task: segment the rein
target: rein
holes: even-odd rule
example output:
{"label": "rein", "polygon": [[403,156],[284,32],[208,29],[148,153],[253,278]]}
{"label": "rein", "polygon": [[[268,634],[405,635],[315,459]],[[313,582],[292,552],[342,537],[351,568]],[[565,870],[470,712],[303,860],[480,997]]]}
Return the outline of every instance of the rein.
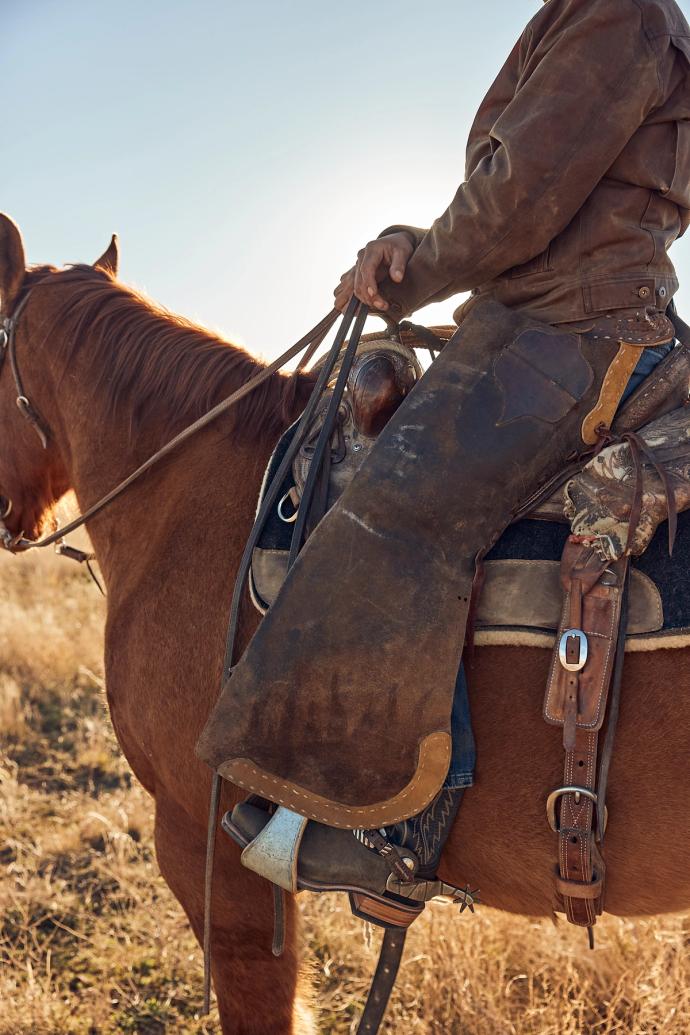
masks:
{"label": "rein", "polygon": [[[199,432],[227,412],[242,399],[262,384],[300,353],[306,350],[305,356],[298,366],[297,372],[303,368],[341,314],[335,308],[297,342],[233,393],[183,430],[77,518],[65,526],[38,540],[30,540],[10,532],[4,522],[12,511],[12,500],[5,500],[0,517],[0,545],[14,554],[57,544],[59,552],[75,560],[84,561],[92,557],[82,552],[62,546],[61,542],[64,537],[82,526],[116,500],[132,485],[161,461]],[[21,302],[13,316],[0,318],[0,373],[6,356],[8,358],[17,394],[16,403],[21,413],[36,431],[44,449],[48,447],[51,431],[30,402],[24,389],[16,357],[16,337],[19,318],[25,309],[31,295],[31,290]]]}

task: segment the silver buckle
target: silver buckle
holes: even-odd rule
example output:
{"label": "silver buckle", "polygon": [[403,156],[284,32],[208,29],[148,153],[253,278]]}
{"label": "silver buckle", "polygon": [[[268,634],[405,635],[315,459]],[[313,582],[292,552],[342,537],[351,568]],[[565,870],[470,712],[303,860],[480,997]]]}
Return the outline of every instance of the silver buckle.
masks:
{"label": "silver buckle", "polygon": [[[589,650],[587,636],[581,629],[568,629],[562,634],[559,645],[559,659],[560,663],[565,670],[571,672],[578,672],[582,670],[587,662]],[[578,660],[575,664],[567,661],[567,641],[572,638],[579,640],[579,651]]]}
{"label": "silver buckle", "polygon": [[579,804],[582,795],[590,800],[596,805],[598,800],[596,793],[584,788],[573,786],[568,786],[557,789],[548,796],[546,807],[548,823],[553,832],[559,833],[559,828],[556,818],[556,805],[560,798],[567,794],[573,794],[575,797],[575,803]]}
{"label": "silver buckle", "polygon": [[[591,801],[596,808],[598,801],[598,797],[596,793],[585,788],[574,786],[566,786],[558,789],[551,793],[547,799],[546,808],[548,824],[554,833],[560,833],[560,829],[556,817],[556,806],[561,797],[567,794],[573,794],[575,798],[575,805],[579,804],[583,796]],[[604,829],[601,834],[605,832],[608,821],[608,808],[605,808],[604,821]]]}

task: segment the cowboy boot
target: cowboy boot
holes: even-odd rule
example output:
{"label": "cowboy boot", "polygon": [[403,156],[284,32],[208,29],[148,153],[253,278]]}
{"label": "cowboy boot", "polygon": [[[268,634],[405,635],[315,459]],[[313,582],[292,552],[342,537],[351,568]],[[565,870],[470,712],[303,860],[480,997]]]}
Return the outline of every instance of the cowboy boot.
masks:
{"label": "cowboy boot", "polygon": [[[463,789],[444,788],[424,812],[387,830],[342,830],[311,821],[306,825],[298,847],[295,890],[349,893],[354,913],[382,926],[408,926],[419,914],[431,898],[442,896],[458,899],[464,904],[471,905],[469,892],[438,880],[437,871],[442,852],[461,803]],[[238,805],[221,819],[223,828],[244,849],[251,845],[268,826],[273,815],[254,798]]]}

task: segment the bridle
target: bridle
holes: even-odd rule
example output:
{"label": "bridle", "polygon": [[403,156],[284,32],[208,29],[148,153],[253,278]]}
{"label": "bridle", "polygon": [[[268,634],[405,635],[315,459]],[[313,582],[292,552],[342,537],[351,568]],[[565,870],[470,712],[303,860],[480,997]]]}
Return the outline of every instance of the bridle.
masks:
{"label": "bridle", "polygon": [[[296,369],[295,375],[303,370],[341,314],[335,308],[295,344],[229,396],[183,430],[77,518],[65,526],[38,540],[31,540],[24,537],[22,532],[16,535],[7,528],[5,521],[13,511],[12,499],[0,495],[0,547],[14,553],[55,545],[58,553],[71,559],[83,562],[91,561],[94,557],[64,543],[64,537],[84,525],[118,498],[147,472],[194,435],[224,414],[298,355],[304,353]],[[52,438],[49,427],[27,397],[18,364],[16,342],[19,319],[26,309],[34,288],[25,294],[12,316],[0,317],[0,377],[7,357],[15,386],[17,407],[22,415],[34,429],[45,450]]]}
{"label": "bridle", "polygon": [[[29,302],[30,290],[22,300],[12,316],[0,317],[0,375],[7,359],[16,390],[15,402],[19,411],[35,430],[44,449],[47,449],[49,437],[48,427],[29,400],[24,388],[16,357],[16,331],[19,318]],[[12,513],[13,505],[11,498],[0,495],[0,542],[5,549],[15,551],[18,544],[18,537],[11,535],[4,522]]]}
{"label": "bridle", "polygon": [[[27,306],[32,288],[26,294],[11,317],[0,317],[0,375],[6,359],[8,359],[16,393],[15,401],[19,411],[35,431],[44,450],[48,448],[48,444],[52,436],[48,425],[31,402],[25,391],[17,360],[16,349],[16,333],[19,317]],[[21,532],[17,535],[12,534],[5,523],[14,508],[11,498],[0,495],[0,546],[12,553],[17,553],[35,546],[54,544],[59,555],[86,565],[93,580],[100,592],[105,595],[102,585],[90,563],[96,558],[94,554],[68,545],[63,541],[64,529],[48,537],[45,542],[41,541],[34,543],[24,538]]]}
{"label": "bridle", "polygon": [[2,317],[0,325],[0,372],[4,363],[5,355],[9,359],[10,367],[16,390],[16,404],[21,414],[35,430],[44,449],[47,448],[50,435],[48,427],[30,401],[24,389],[16,358],[16,330],[19,317],[27,306],[31,292],[30,290],[21,301],[13,317]]}

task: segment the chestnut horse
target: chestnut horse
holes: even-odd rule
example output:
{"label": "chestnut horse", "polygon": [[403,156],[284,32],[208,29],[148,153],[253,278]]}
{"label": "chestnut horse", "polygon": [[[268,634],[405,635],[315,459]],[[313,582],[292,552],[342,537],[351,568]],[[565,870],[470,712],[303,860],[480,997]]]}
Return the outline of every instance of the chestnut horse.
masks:
{"label": "chestnut horse", "polygon": [[[253,519],[262,473],[278,434],[302,409],[313,384],[306,375],[295,382],[277,373],[233,412],[199,434],[90,522],[88,528],[108,591],[105,657],[108,702],[116,734],[134,773],[154,798],[156,852],[162,874],[183,907],[198,939],[202,934],[205,849],[210,773],[195,756],[194,745],[218,693],[233,577]],[[31,294],[17,326],[16,353],[25,393],[50,429],[47,449],[15,405],[16,389],[7,368],[0,378],[0,494],[14,505],[6,523],[12,532],[36,538],[59,497],[73,488],[83,511],[187,424],[261,369],[261,364],[240,350],[158,308],[118,283],[116,243],[93,265],[59,271],[48,267],[26,270],[21,236],[11,220],[0,216],[0,299],[2,315],[10,315],[29,288]],[[549,652],[538,649],[478,647],[471,677],[472,714],[478,746],[477,784],[466,798],[445,855],[442,876],[456,884],[480,887],[485,904],[534,917],[551,915],[556,839],[545,822],[545,798],[562,781],[562,737],[540,719]],[[690,877],[684,833],[690,829],[690,774],[685,771],[690,713],[690,655],[683,650],[628,655],[619,732],[610,781],[607,845],[607,910],[622,916],[690,909]],[[298,969],[294,909],[290,909],[286,954],[278,960],[271,953],[272,907],[269,885],[240,866],[237,847],[218,834],[213,913],[213,977],[224,1035],[304,1035],[312,1027],[296,1007]],[[257,620],[247,607],[241,633],[245,644]],[[229,807],[242,793],[226,786],[223,807]]]}

